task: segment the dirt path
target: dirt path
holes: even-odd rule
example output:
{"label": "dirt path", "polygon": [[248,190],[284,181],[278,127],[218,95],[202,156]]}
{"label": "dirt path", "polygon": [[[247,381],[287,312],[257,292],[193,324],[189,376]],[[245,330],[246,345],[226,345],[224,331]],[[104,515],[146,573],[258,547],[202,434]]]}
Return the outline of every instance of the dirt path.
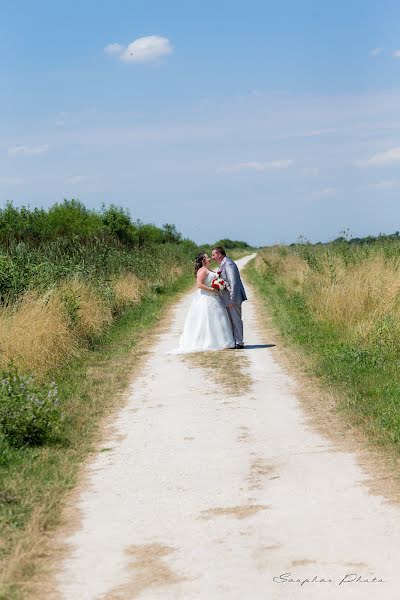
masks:
{"label": "dirt path", "polygon": [[[131,383],[129,400],[120,412],[102,446],[109,450],[97,453],[89,468],[87,481],[71,511],[80,516],[80,526],[59,542],[68,548],[56,574],[56,589],[47,596],[67,600],[126,600],[134,598],[153,600],[229,600],[354,599],[379,598],[390,600],[399,599],[400,509],[369,493],[366,473],[359,467],[353,453],[343,450],[310,427],[296,395],[296,383],[274,358],[274,349],[262,335],[251,298],[243,306],[247,349],[187,357],[165,354],[176,345],[191,298],[189,294],[175,308],[171,326],[162,333],[146,360],[142,374]],[[220,374],[212,366],[211,360],[220,363]],[[348,573],[356,575],[339,584]]]}

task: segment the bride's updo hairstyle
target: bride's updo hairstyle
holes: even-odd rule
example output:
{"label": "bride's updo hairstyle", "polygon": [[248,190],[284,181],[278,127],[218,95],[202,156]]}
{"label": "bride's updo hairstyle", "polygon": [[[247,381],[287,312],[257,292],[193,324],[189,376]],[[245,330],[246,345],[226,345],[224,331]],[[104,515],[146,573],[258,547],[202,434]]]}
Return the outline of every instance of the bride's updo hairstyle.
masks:
{"label": "bride's updo hairstyle", "polygon": [[195,259],[194,276],[197,277],[197,273],[199,269],[203,266],[203,262],[205,255],[205,253],[201,253],[197,255]]}

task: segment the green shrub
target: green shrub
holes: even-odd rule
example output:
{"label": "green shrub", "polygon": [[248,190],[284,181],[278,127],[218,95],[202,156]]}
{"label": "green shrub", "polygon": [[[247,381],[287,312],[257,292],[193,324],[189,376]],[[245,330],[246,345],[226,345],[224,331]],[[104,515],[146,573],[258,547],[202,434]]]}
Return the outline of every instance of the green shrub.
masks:
{"label": "green shrub", "polygon": [[[6,436],[0,432],[0,468],[1,466],[5,467],[11,462],[13,455],[12,449],[11,449],[9,444],[8,444]],[[0,493],[0,503],[1,501],[1,491]]]}
{"label": "green shrub", "polygon": [[66,200],[62,203],[58,203],[46,210],[37,208],[31,210],[24,207],[16,208],[9,201],[5,208],[0,208],[0,303],[13,302],[27,289],[46,290],[61,280],[70,279],[76,276],[88,280],[100,289],[105,289],[111,278],[120,273],[132,271],[137,277],[158,280],[160,270],[167,264],[179,264],[185,268],[190,268],[192,260],[198,251],[195,243],[182,237],[173,225],[167,223],[160,227],[150,224],[144,224],[140,220],[132,221],[128,210],[112,205],[98,212],[88,209],[76,199]]}
{"label": "green shrub", "polygon": [[60,409],[60,402],[55,382],[45,385],[37,385],[32,376],[21,375],[12,364],[9,369],[0,371],[0,434],[11,446],[20,447],[27,445],[40,445],[48,441],[55,440],[61,434],[64,416]]}
{"label": "green shrub", "polygon": [[128,210],[116,206],[112,204],[108,209],[103,208],[102,220],[106,231],[111,237],[115,238],[125,245],[132,245],[138,241],[137,227],[135,227],[131,221],[130,214]]}
{"label": "green shrub", "polygon": [[221,246],[226,250],[237,248],[244,249],[251,248],[251,247],[247,242],[239,240],[232,240],[228,238],[226,238],[218,241],[213,244],[213,248],[219,246]]}

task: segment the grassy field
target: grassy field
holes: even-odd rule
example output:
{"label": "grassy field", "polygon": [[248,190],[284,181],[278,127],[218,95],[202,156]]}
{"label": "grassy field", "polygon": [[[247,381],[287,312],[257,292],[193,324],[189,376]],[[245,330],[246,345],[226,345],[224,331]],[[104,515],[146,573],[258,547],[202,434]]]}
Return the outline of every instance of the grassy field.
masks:
{"label": "grassy field", "polygon": [[37,571],[40,558],[46,555],[47,536],[57,525],[63,498],[66,492],[74,486],[80,464],[91,451],[99,435],[99,427],[102,421],[113,413],[123,400],[123,394],[130,378],[140,366],[142,358],[151,340],[154,327],[163,318],[170,303],[178,293],[187,289],[193,282],[191,272],[165,288],[164,292],[145,299],[140,303],[128,309],[125,313],[90,350],[80,356],[59,372],[56,380],[66,419],[63,439],[61,443],[12,449],[8,448],[2,459],[0,509],[2,532],[0,595],[1,600],[11,600],[31,597],[29,583],[40,575]]}
{"label": "grassy field", "polygon": [[[109,418],[123,401],[128,381],[140,367],[157,325],[166,315],[170,304],[182,292],[194,284],[193,259],[200,250],[192,241],[183,239],[173,225],[155,226],[132,221],[127,211],[113,206],[99,212],[88,210],[80,202],[73,200],[45,209],[14,208],[10,202],[0,213],[0,587],[0,600],[16,600],[33,597],[35,586],[46,564],[47,544],[59,521],[61,507],[66,493],[74,487],[80,466],[99,440],[102,423]],[[239,248],[231,244],[232,255],[237,257],[248,253],[248,245],[241,242]]]}
{"label": "grassy field", "polygon": [[341,397],[337,408],[348,421],[366,431],[372,443],[400,454],[400,241],[397,235],[353,242],[343,239],[327,244],[300,243],[289,246],[276,246],[262,249],[247,270],[248,277],[260,292],[275,325],[289,345],[293,345],[307,357],[307,368]]}
{"label": "grassy field", "polygon": [[163,316],[171,300],[193,283],[193,259],[198,250],[196,244],[182,238],[172,225],[158,227],[132,221],[127,211],[114,206],[99,212],[88,210],[80,202],[73,200],[45,209],[14,208],[10,202],[0,213],[0,591],[0,599],[9,600],[32,597],[28,587],[36,575],[40,559],[46,552],[46,537],[57,524],[64,494],[74,486],[79,467],[96,442],[102,419],[114,411],[121,399],[129,378],[138,366],[155,326]]}

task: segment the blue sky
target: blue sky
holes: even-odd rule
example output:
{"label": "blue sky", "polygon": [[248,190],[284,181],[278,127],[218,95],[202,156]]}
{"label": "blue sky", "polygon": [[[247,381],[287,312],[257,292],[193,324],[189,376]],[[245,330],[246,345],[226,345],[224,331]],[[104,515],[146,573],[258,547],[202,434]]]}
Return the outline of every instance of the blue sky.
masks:
{"label": "blue sky", "polygon": [[255,244],[290,243],[302,235],[313,241],[332,239],[348,228],[353,236],[400,230],[400,5],[399,1],[341,0],[334,1],[190,1],[47,1],[0,1],[0,205],[11,199],[16,205],[47,206],[74,196],[93,209],[112,202],[130,209],[132,217],[159,224],[172,221],[185,235],[201,243],[223,237],[243,239]]}

